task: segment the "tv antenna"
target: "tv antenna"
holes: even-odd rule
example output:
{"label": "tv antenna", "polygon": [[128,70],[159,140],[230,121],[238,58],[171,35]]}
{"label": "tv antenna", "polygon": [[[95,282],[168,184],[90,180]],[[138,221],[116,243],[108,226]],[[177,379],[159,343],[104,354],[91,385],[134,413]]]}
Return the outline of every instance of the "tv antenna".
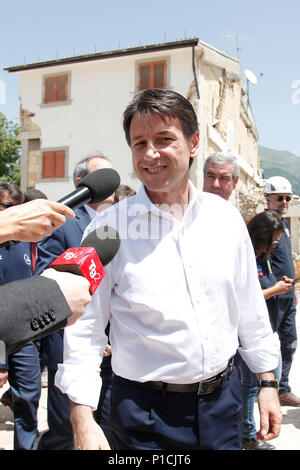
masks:
{"label": "tv antenna", "polygon": [[227,31],[224,37],[226,39],[235,39],[236,47],[236,52],[237,56],[236,56],[239,62],[240,57],[240,53],[242,50],[239,44],[240,40],[253,40],[252,38],[242,37],[236,34],[235,36],[232,35]]}

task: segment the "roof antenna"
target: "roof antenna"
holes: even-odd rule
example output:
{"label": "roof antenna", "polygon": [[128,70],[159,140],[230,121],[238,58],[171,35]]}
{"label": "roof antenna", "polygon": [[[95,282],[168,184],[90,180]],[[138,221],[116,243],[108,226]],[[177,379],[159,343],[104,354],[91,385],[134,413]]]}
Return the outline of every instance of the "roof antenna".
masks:
{"label": "roof antenna", "polygon": [[227,31],[224,37],[226,39],[235,39],[236,47],[236,57],[239,62],[240,58],[240,52],[243,50],[240,48],[239,41],[242,40],[253,40],[252,38],[242,37],[237,35],[237,34],[234,36],[230,35],[229,31]]}

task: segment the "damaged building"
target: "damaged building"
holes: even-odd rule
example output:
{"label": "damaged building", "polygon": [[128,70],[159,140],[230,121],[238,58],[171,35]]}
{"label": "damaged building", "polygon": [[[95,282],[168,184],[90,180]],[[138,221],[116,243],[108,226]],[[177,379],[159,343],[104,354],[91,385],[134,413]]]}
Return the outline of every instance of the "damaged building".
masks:
{"label": "damaged building", "polygon": [[260,196],[261,172],[259,165],[257,132],[243,77],[238,60],[194,38],[184,40],[70,57],[5,68],[10,73],[17,73],[19,77],[20,121],[20,138],[22,145],[21,189],[34,186],[43,191],[51,199],[55,200],[73,190],[72,174],[74,166],[80,158],[93,151],[100,150],[110,158],[120,174],[122,182],[138,189],[139,183],[132,170],[130,150],[126,143],[122,128],[122,112],[137,91],[153,87],[159,88],[166,87],[176,90],[192,102],[198,117],[201,139],[199,154],[192,168],[191,179],[200,190],[203,180],[203,163],[207,156],[216,151],[229,151],[237,157],[241,170],[240,180],[231,200],[248,220],[254,213]]}

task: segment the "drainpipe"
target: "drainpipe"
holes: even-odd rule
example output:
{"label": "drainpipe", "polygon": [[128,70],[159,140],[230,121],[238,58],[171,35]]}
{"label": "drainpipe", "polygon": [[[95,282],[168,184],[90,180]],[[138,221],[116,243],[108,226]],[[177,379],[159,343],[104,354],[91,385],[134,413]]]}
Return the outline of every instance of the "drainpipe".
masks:
{"label": "drainpipe", "polygon": [[200,94],[199,89],[197,76],[196,72],[195,61],[195,50],[194,45],[193,43],[192,50],[192,63],[193,71],[195,82],[197,94],[197,98],[200,99]]}

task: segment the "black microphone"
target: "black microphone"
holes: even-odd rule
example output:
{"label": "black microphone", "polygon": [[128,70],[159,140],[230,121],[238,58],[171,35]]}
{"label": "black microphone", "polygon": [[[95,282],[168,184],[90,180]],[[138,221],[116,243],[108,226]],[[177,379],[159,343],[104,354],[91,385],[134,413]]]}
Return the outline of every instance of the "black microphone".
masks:
{"label": "black microphone", "polygon": [[80,180],[79,184],[75,190],[58,201],[60,203],[64,204],[72,209],[76,209],[84,204],[89,203],[93,204],[102,202],[103,201],[113,194],[120,184],[120,177],[117,171],[111,168],[101,168],[90,173]]}
{"label": "black microphone", "polygon": [[118,251],[120,246],[120,238],[118,232],[110,226],[104,226],[96,229],[86,237],[78,248],[70,248],[60,255],[50,266],[52,268],[58,271],[71,272],[71,273],[83,276],[90,282],[90,293],[93,294],[105,276],[104,266],[111,262]]}

